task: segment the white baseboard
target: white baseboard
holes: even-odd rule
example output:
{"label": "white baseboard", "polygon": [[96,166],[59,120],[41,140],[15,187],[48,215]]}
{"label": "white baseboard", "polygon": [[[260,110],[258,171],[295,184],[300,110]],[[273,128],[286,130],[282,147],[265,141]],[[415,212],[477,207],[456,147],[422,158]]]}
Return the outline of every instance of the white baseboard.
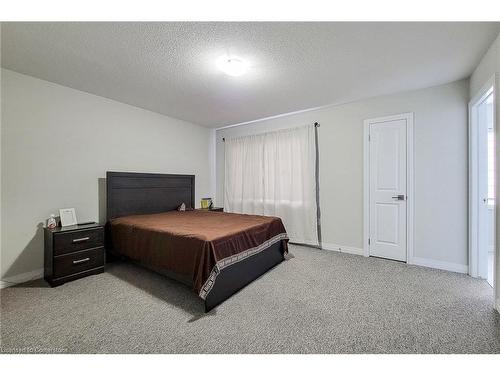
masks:
{"label": "white baseboard", "polygon": [[342,253],[346,253],[356,255],[364,255],[363,249],[359,248],[341,245],[336,244],[326,243],[322,242],[322,248],[325,250],[333,251],[337,251]]}
{"label": "white baseboard", "polygon": [[433,268],[450,271],[459,273],[463,273],[468,274],[468,266],[460,264],[454,263],[435,260],[427,258],[414,257],[410,260],[409,264]]}
{"label": "white baseboard", "polygon": [[[444,270],[460,273],[468,274],[468,266],[460,264],[429,259],[427,258],[414,257],[407,263],[409,264]],[[329,243],[325,243],[323,242],[321,247],[325,250],[334,251],[351,254],[364,256],[364,250],[361,248],[352,247]]]}
{"label": "white baseboard", "polygon": [[289,238],[289,243],[293,245],[297,245],[299,246],[303,245],[316,247],[318,246],[317,242],[313,242],[302,240],[296,240],[292,238]]}
{"label": "white baseboard", "polygon": [[7,278],[3,278],[0,282],[0,288],[4,288],[10,286],[21,283],[37,279],[42,278],[44,273],[44,268],[12,276]]}

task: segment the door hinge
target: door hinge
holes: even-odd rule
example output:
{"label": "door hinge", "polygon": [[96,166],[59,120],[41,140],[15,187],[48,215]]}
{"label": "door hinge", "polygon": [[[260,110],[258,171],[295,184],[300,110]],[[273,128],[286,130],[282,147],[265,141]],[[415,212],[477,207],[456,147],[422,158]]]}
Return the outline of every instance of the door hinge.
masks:
{"label": "door hinge", "polygon": [[371,141],[371,136],[369,133],[368,137],[368,141]]}
{"label": "door hinge", "polygon": [[368,239],[368,243],[370,246],[371,242],[370,238],[368,238]]}

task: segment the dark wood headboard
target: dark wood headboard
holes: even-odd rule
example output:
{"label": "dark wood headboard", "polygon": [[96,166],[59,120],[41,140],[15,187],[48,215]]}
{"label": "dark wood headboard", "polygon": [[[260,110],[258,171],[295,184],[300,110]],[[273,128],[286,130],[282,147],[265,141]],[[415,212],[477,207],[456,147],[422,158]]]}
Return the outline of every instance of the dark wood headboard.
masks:
{"label": "dark wood headboard", "polygon": [[195,175],[161,174],[121,172],[107,172],[106,177],[107,195],[106,199],[107,205],[107,221],[119,217],[138,214],[149,214],[170,211],[175,209],[184,202],[188,208],[195,208]]}

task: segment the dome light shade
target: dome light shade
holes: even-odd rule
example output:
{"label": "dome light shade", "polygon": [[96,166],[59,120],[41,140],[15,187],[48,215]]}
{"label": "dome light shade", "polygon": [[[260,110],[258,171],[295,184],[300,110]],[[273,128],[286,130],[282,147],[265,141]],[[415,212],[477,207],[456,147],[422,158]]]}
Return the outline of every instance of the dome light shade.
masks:
{"label": "dome light shade", "polygon": [[231,58],[224,56],[218,59],[217,64],[218,68],[226,74],[235,77],[240,76],[246,73],[248,69],[248,65],[242,60],[238,58]]}

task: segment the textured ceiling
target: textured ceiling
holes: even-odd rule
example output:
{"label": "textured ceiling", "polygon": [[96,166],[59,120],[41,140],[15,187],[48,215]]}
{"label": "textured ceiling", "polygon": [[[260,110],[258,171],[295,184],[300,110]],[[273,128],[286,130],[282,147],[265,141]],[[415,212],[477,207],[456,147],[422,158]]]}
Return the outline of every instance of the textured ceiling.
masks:
{"label": "textured ceiling", "polygon": [[[209,127],[217,127],[308,108],[441,84],[468,77],[500,30],[500,23],[211,23],[2,23],[2,67]],[[250,65],[249,73],[241,77],[226,76],[216,68],[216,59],[225,54],[234,55],[246,60]]]}

